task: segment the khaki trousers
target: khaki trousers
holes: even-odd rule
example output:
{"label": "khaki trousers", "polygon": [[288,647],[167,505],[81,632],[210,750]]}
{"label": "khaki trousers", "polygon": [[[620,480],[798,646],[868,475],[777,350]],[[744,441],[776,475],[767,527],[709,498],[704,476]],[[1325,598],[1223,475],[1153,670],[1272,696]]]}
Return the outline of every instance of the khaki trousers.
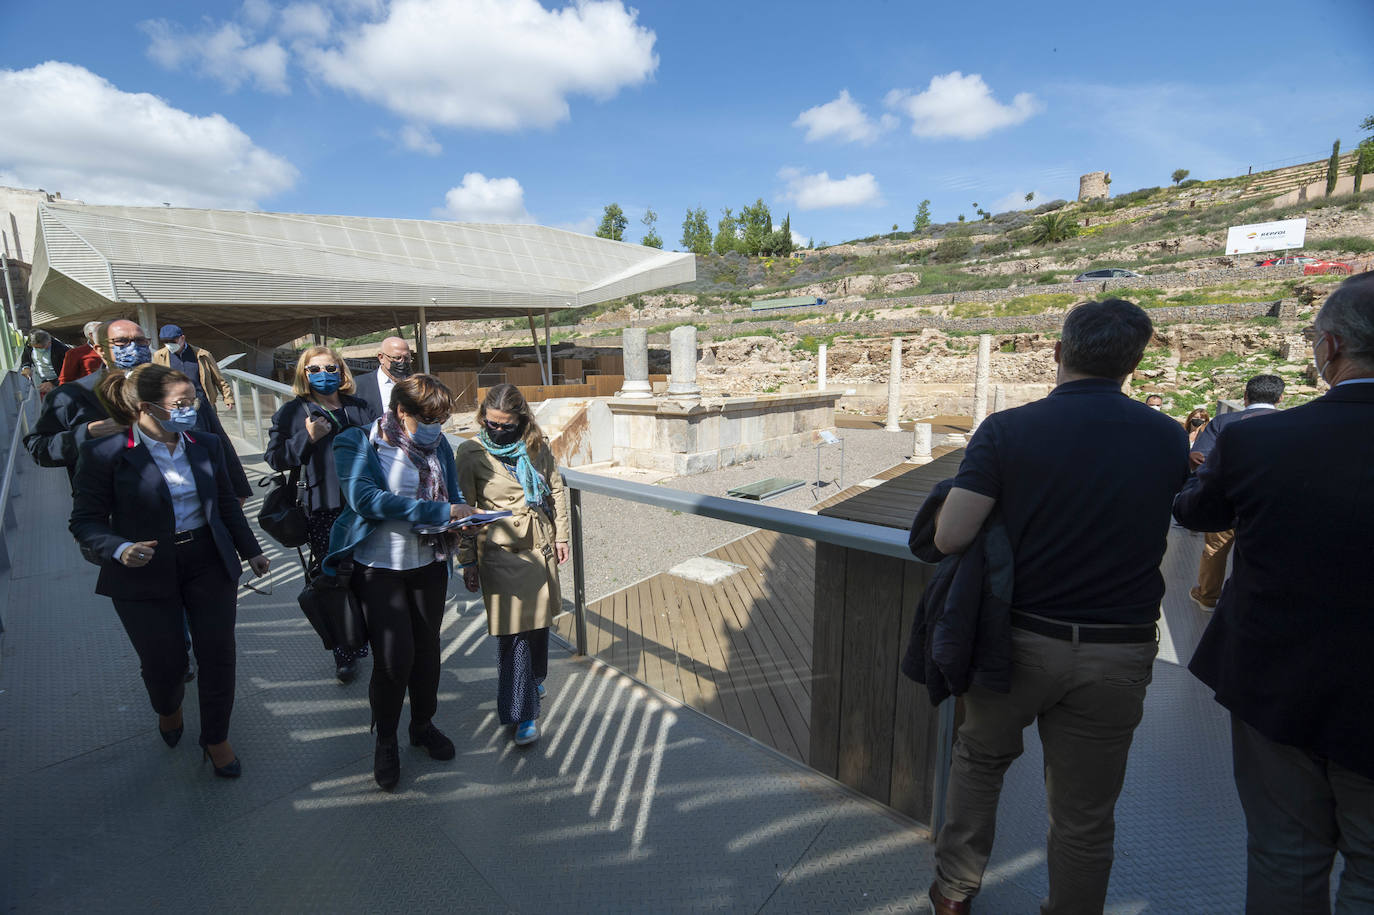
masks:
{"label": "khaki trousers", "polygon": [[935,847],[936,879],[944,896],[957,901],[976,896],[993,845],[998,802],[1006,769],[1023,751],[1022,730],[1035,721],[1042,743],[1050,825],[1047,842],[1049,897],[1041,903],[1041,913],[1102,913],[1114,854],[1114,807],[1123,783],[1133,733],[1139,722],[1157,648],[1156,642],[1120,644],[1073,643],[1013,628],[1013,675],[1011,693],[996,693],[974,685],[963,698],[965,715],[954,747],[945,822]]}
{"label": "khaki trousers", "polygon": [[1199,563],[1197,591],[1200,598],[1213,606],[1219,599],[1226,576],[1227,561],[1235,538],[1235,530],[1228,530],[1219,532],[1206,532],[1203,551]]}

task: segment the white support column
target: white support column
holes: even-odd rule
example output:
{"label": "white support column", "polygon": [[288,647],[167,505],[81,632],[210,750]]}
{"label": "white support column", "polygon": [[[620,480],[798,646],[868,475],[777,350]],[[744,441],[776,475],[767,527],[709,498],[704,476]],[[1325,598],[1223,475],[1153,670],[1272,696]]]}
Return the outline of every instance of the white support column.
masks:
{"label": "white support column", "polygon": [[818,391],[824,391],[827,387],[827,344],[819,344],[818,351]]}
{"label": "white support column", "polygon": [[158,343],[159,328],[157,322],[157,312],[155,306],[145,301],[140,301],[136,306],[138,322],[153,344]]}
{"label": "white support column", "polygon": [[637,328],[627,327],[622,330],[622,351],[624,376],[622,387],[616,396],[628,399],[645,399],[652,398],[652,387],[648,379],[647,332],[645,328]]}
{"label": "white support column", "polygon": [[975,430],[987,416],[989,376],[990,348],[991,335],[984,334],[979,336],[978,341],[976,369],[972,418],[972,429]]}
{"label": "white support column", "polygon": [[430,374],[430,367],[429,348],[427,336],[427,315],[425,306],[419,306],[417,324],[417,347],[419,351],[421,371],[426,374]]}
{"label": "white support column", "polygon": [[697,328],[689,324],[676,327],[670,333],[671,372],[668,396],[681,400],[699,400],[701,396],[700,389],[696,382],[697,344]]}
{"label": "white support column", "polygon": [[1006,405],[1005,386],[1001,385],[996,385],[994,389],[993,412],[1000,412],[1006,409]]}
{"label": "white support column", "polygon": [[887,415],[885,430],[895,432],[900,431],[900,400],[902,367],[901,354],[902,340],[898,337],[892,338],[890,369],[888,383],[888,396]]}
{"label": "white support column", "polygon": [[914,427],[913,463],[929,463],[933,458],[933,429],[932,424],[928,423],[917,422]]}

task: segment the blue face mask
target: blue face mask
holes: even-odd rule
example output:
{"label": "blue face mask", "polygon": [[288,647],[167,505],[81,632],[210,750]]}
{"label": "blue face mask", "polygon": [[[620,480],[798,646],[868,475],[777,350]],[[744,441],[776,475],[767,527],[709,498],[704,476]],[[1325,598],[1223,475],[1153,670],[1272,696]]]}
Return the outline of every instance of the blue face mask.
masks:
{"label": "blue face mask", "polygon": [[342,383],[340,373],[319,372],[309,376],[308,381],[313,390],[326,395],[336,392]]}
{"label": "blue face mask", "polygon": [[439,439],[442,433],[442,423],[418,423],[415,430],[410,436],[413,442],[422,447],[427,447],[435,444]]}
{"label": "blue face mask", "polygon": [[140,343],[132,342],[124,345],[112,345],[112,354],[116,367],[127,370],[151,361],[151,349],[147,343]]}
{"label": "blue face mask", "polygon": [[169,412],[169,418],[165,419],[155,417],[164,430],[171,433],[179,433],[189,431],[194,428],[197,418],[197,409],[193,406],[172,408]]}

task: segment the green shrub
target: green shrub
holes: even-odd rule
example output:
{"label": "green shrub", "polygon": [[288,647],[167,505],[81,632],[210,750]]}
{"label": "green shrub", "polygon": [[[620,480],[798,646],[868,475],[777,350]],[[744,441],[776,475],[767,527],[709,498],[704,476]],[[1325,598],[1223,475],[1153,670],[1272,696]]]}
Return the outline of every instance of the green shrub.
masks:
{"label": "green shrub", "polygon": [[1075,236],[1079,233],[1079,228],[1073,215],[1061,212],[1050,212],[1031,222],[1029,239],[1032,244],[1050,244],[1059,242]]}
{"label": "green shrub", "polygon": [[932,259],[937,262],[946,263],[962,260],[972,251],[972,242],[969,238],[962,236],[951,236],[942,240],[932,254]]}
{"label": "green shrub", "polygon": [[1311,250],[1340,252],[1354,254],[1365,254],[1374,253],[1374,239],[1360,236],[1339,236],[1324,240],[1310,243],[1306,246]]}
{"label": "green shrub", "polygon": [[1005,239],[999,239],[985,243],[982,247],[981,254],[989,256],[993,256],[1005,253],[1012,249],[1012,245],[1010,241]]}

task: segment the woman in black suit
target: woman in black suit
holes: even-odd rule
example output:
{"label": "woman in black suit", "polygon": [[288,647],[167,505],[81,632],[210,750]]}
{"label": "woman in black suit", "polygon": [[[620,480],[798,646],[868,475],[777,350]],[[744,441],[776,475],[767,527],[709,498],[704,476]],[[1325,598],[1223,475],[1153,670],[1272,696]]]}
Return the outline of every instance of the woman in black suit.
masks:
{"label": "woman in black suit", "polygon": [[[356,383],[348,367],[335,349],[318,345],[307,348],[299,357],[292,385],[297,397],[283,405],[273,416],[264,461],[275,470],[285,472],[298,469],[304,488],[302,499],[308,518],[307,530],[313,566],[317,570],[328,550],[330,531],[344,504],[333,456],[334,437],[345,428],[370,426],[377,417],[369,403],[354,395]],[[340,647],[334,649],[336,677],[346,684],[356,677],[357,659],[368,655],[367,644],[356,650]]]}
{"label": "woman in black suit", "polygon": [[239,556],[246,558],[256,576],[265,574],[270,566],[245,518],[229,477],[222,443],[216,435],[192,431],[200,404],[188,376],[161,365],[145,364],[126,374],[112,371],[97,388],[113,419],[128,426],[128,432],[92,440],[82,447],[74,484],[74,503],[69,526],[87,558],[101,565],[95,593],[110,597],[141,662],[142,673],[164,742],[174,747],[182,736],[182,703],[187,662],[182,615],[189,625],[200,674],[197,682],[201,717],[200,744],[218,776],[233,778],[241,775],[241,765],[227,738],[235,686],[236,650],[234,640],[237,584],[242,572]]}

